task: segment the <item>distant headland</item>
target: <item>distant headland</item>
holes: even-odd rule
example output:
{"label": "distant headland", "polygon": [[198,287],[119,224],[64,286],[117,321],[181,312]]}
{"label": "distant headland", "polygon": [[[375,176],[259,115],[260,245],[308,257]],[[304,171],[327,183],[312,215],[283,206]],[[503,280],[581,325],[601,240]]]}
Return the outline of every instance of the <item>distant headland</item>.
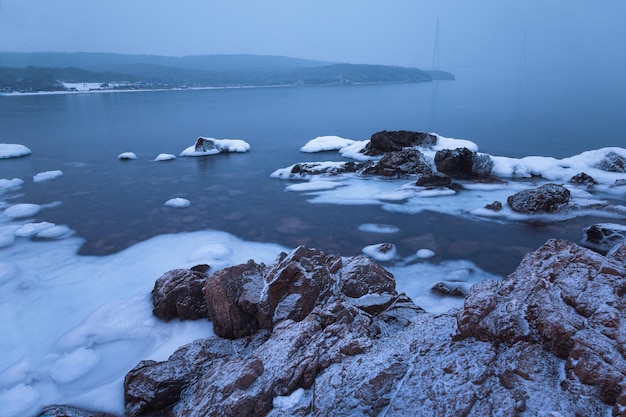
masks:
{"label": "distant headland", "polygon": [[446,71],[379,65],[337,63],[279,56],[251,55],[207,55],[175,57],[151,55],[129,55],[106,53],[86,53],[34,52],[30,53],[0,52],[0,93],[74,92],[160,89],[201,88],[224,88],[266,86],[298,86],[428,82],[436,80],[455,80],[454,75]]}

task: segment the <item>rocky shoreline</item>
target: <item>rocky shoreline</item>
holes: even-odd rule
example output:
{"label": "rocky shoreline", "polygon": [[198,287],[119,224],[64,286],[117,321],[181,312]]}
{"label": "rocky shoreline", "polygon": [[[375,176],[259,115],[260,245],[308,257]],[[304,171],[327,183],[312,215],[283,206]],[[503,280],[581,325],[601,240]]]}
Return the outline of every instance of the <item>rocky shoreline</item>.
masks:
{"label": "rocky shoreline", "polygon": [[[181,347],[166,362],[142,361],[124,378],[126,416],[291,416],[326,415],[397,416],[488,415],[527,416],[544,415],[626,416],[626,322],[626,242],[620,241],[606,256],[564,240],[552,240],[525,256],[518,268],[501,282],[489,280],[472,286],[461,309],[438,315],[427,313],[405,296],[396,292],[393,275],[364,256],[345,258],[304,247],[280,255],[271,266],[250,262],[212,272],[205,264],[188,270],[172,270],[157,280],[152,294],[155,314],[162,319],[211,319],[216,335]],[[105,417],[110,415],[62,406],[44,408],[39,416]]]}

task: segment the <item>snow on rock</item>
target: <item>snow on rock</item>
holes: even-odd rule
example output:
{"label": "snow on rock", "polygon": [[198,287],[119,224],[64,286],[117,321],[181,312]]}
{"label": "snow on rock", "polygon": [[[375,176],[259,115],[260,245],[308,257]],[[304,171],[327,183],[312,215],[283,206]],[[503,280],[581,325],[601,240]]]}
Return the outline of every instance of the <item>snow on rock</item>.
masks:
{"label": "snow on rock", "polygon": [[377,261],[382,262],[389,262],[397,257],[397,251],[396,246],[390,243],[381,243],[379,244],[369,245],[363,248],[362,251],[363,253]]}
{"label": "snow on rock", "polygon": [[63,176],[63,172],[59,170],[53,170],[51,171],[47,171],[39,173],[33,176],[33,182],[37,183],[52,180],[59,177]]}
{"label": "snow on rock", "polygon": [[592,225],[583,229],[583,237],[581,244],[585,246],[596,250],[602,253],[606,253],[612,249],[616,245],[626,240],[626,225],[611,223],[601,223]]}
{"label": "snow on rock", "polygon": [[21,204],[16,204],[9,207],[3,212],[5,216],[12,220],[28,218],[36,216],[40,212],[42,207],[40,205],[27,203],[19,203]]}
{"label": "snow on rock", "polygon": [[311,153],[336,150],[340,150],[352,144],[356,143],[356,141],[350,139],[346,139],[338,136],[321,136],[307,142],[304,146],[300,148],[300,152]]}
{"label": "snow on rock", "polygon": [[363,232],[374,233],[389,234],[396,233],[400,230],[397,226],[381,224],[365,223],[367,224],[361,224],[358,228],[358,230]]}
{"label": "snow on rock", "polygon": [[[269,267],[252,261],[216,272],[207,278],[205,289],[206,304],[218,335],[198,340],[179,348],[166,362],[142,361],[125,376],[126,415],[133,417],[175,409],[179,415],[209,415],[214,410],[229,410],[231,415],[308,416],[313,408],[318,415],[416,416],[553,415],[620,415],[626,388],[623,381],[626,364],[622,346],[626,331],[619,320],[625,307],[619,300],[623,291],[624,263],[564,241],[552,240],[524,258],[517,270],[503,281],[486,280],[472,286],[460,309],[434,314],[427,313],[394,288],[393,275],[362,257],[344,259],[302,247],[280,257]],[[288,305],[277,320],[274,312]],[[411,279],[418,282],[424,274],[412,275]],[[453,275],[446,283],[457,285]],[[315,387],[314,395],[303,388]]]}
{"label": "snow on rock", "polygon": [[24,182],[24,181],[18,178],[14,178],[12,179],[0,179],[0,194],[2,194],[8,192],[15,191],[19,189],[23,186]]}
{"label": "snow on rock", "polygon": [[435,252],[429,249],[422,248],[424,249],[419,249],[416,253],[416,257],[419,259],[427,259],[431,258],[435,256]]}
{"label": "snow on rock", "polygon": [[33,152],[29,148],[23,145],[19,144],[12,144],[0,143],[0,159],[4,159],[21,157],[26,156],[31,154]]}
{"label": "snow on rock", "polygon": [[156,161],[168,161],[176,159],[176,156],[172,154],[162,153],[161,153],[153,160]]}
{"label": "snow on rock", "polygon": [[183,150],[180,154],[180,156],[204,156],[217,154],[223,152],[230,152],[243,153],[249,151],[250,147],[249,143],[239,139],[220,139],[199,137],[195,144]]}
{"label": "snow on rock", "polygon": [[137,155],[133,152],[124,152],[120,154],[119,154],[117,158],[121,160],[133,160],[137,159]]}
{"label": "snow on rock", "polygon": [[185,208],[190,207],[191,203],[189,200],[182,198],[178,197],[176,198],[170,199],[165,202],[164,205],[175,208]]}

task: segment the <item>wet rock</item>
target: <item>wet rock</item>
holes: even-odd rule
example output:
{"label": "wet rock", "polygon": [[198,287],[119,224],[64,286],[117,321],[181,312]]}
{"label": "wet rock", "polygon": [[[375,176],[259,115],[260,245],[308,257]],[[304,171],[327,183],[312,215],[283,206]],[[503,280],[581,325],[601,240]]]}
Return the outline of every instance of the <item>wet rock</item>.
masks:
{"label": "wet rock", "polygon": [[466,295],[466,291],[461,287],[457,286],[453,286],[447,283],[441,282],[437,282],[431,289],[431,291],[440,295],[446,296],[463,297]]}
{"label": "wet rock", "polygon": [[492,171],[493,163],[489,155],[477,153],[466,148],[458,148],[453,150],[447,149],[439,151],[435,154],[434,160],[438,171],[446,174],[454,178],[466,178],[487,177]]}
{"label": "wet rock", "polygon": [[419,177],[415,184],[415,185],[419,186],[430,187],[446,187],[452,184],[451,178],[447,175],[440,172],[433,172],[435,173],[420,175]]}
{"label": "wet rock", "polygon": [[37,417],[115,417],[115,415],[103,412],[96,411],[92,411],[70,406],[62,405],[51,405],[43,408],[41,410],[37,415]]}
{"label": "wet rock", "polygon": [[194,148],[196,152],[203,152],[212,151],[216,149],[215,145],[215,141],[207,138],[199,137],[196,142],[194,146]]}
{"label": "wet rock", "polygon": [[513,195],[507,198],[507,204],[516,212],[529,214],[542,213],[554,213],[560,210],[562,206],[568,203],[570,199],[570,191],[566,188],[557,184],[546,184],[534,189],[524,190]]}
{"label": "wet rock", "polygon": [[595,167],[602,170],[612,172],[616,172],[621,173],[626,172],[626,158],[623,156],[613,151],[609,151],[605,156]]}
{"label": "wet rock", "polygon": [[375,133],[371,136],[370,141],[362,152],[367,155],[376,156],[391,152],[402,150],[403,148],[420,146],[427,147],[436,144],[437,140],[436,136],[428,133],[420,132],[416,132],[400,130],[401,131],[383,131]]}
{"label": "wet rock", "polygon": [[583,172],[580,173],[575,175],[568,181],[568,182],[572,184],[579,185],[590,187],[597,184],[597,183],[594,178],[587,174]]}
{"label": "wet rock", "polygon": [[361,170],[360,173],[364,175],[378,175],[388,177],[404,177],[412,175],[430,175],[432,172],[430,165],[422,153],[416,149],[409,148],[395,151],[386,154],[374,165]]}
{"label": "wet rock", "polygon": [[490,209],[488,210],[498,211],[502,210],[503,207],[502,202],[496,200],[496,201],[486,205],[485,208]]}
{"label": "wet rock", "polygon": [[626,239],[626,226],[624,225],[612,223],[602,223],[590,226],[583,229],[583,234],[582,245],[598,251],[605,254],[615,246]]}
{"label": "wet rock", "polygon": [[160,319],[166,321],[176,318],[183,320],[188,319],[192,320],[208,317],[206,305],[202,289],[205,284],[207,276],[205,274],[209,267],[208,265],[197,265],[188,270],[186,269],[177,269],[169,271],[162,276],[156,281],[152,292],[153,314]]}
{"label": "wet rock", "polygon": [[[552,240],[526,256],[516,271],[501,282],[490,280],[473,285],[459,311],[436,315],[425,313],[405,296],[396,294],[392,274],[363,257],[345,259],[303,247],[282,255],[269,267],[252,262],[215,273],[217,293],[227,292],[229,306],[220,308],[248,314],[260,329],[238,339],[223,339],[215,336],[183,346],[165,362],[143,361],[125,379],[126,415],[131,416],[299,416],[354,415],[395,417],[413,415],[432,417],[446,415],[484,416],[489,415],[525,416],[544,415],[621,415],[626,396],[626,324],[623,319],[626,307],[622,299],[626,293],[626,245],[622,245],[611,258],[562,240]],[[292,394],[293,403],[287,410],[279,399]],[[307,298],[316,300],[310,304],[300,300]]]}

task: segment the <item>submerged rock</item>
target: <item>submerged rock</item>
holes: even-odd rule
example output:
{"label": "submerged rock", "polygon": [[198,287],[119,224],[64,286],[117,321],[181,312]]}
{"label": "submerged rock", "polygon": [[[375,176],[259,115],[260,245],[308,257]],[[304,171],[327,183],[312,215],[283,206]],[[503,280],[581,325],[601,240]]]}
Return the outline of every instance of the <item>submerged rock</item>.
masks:
{"label": "submerged rock", "polygon": [[437,136],[427,133],[401,130],[399,131],[382,131],[375,133],[371,136],[370,141],[362,151],[365,155],[376,156],[391,152],[402,150],[404,148],[420,146],[425,147],[435,145],[437,141]]}
{"label": "submerged rock", "polygon": [[626,239],[626,226],[624,225],[611,223],[602,223],[600,224],[595,224],[583,229],[583,238],[581,242],[584,246],[594,249],[602,253],[607,253],[616,245],[622,242]]}
{"label": "submerged rock", "polygon": [[583,185],[589,187],[594,186],[592,185],[597,185],[597,181],[594,178],[587,174],[583,172],[580,173],[575,175],[568,181],[568,182],[572,184],[579,185]]}
{"label": "submerged rock", "polygon": [[534,189],[524,190],[513,195],[507,198],[507,204],[515,211],[521,213],[533,214],[538,213],[554,213],[559,211],[561,207],[569,202],[570,198],[570,191],[566,188],[557,184],[546,184]]}
{"label": "submerged rock", "polygon": [[211,319],[255,323],[236,331],[234,324],[220,324],[238,339],[207,338],[182,347],[165,362],[143,361],[128,374],[124,383],[127,416],[379,416],[383,410],[386,417],[461,415],[475,417],[489,415],[525,416],[548,415],[624,415],[621,405],[626,397],[625,321],[626,305],[621,301],[626,292],[626,245],[622,245],[614,257],[606,257],[566,241],[552,240],[526,256],[516,271],[502,281],[482,281],[471,288],[460,311],[437,315],[427,314],[404,296],[396,293],[392,274],[363,257],[345,259],[303,247],[282,255],[270,266],[250,262],[212,274],[205,292],[220,313],[211,315]]}
{"label": "submerged rock", "polygon": [[434,160],[438,171],[455,178],[477,178],[489,176],[493,167],[493,163],[489,155],[477,153],[466,148],[459,148],[455,149],[446,149],[436,152]]}

